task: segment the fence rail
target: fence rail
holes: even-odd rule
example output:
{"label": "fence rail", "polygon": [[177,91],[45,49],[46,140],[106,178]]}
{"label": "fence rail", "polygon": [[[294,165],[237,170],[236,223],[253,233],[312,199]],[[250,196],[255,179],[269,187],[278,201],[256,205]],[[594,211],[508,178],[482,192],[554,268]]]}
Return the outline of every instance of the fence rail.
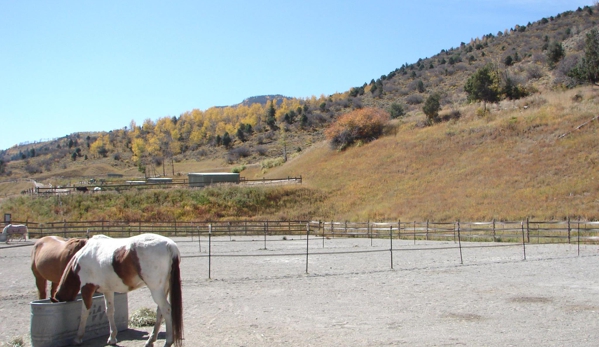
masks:
{"label": "fence rail", "polygon": [[[544,221],[438,222],[427,221],[421,222],[370,222],[276,221],[208,221],[180,222],[108,221],[96,221],[50,222],[44,223],[12,221],[13,224],[27,224],[30,238],[52,235],[67,237],[90,237],[96,234],[105,234],[114,237],[127,237],[148,232],[157,233],[171,237],[191,237],[191,243],[184,242],[188,247],[197,241],[198,251],[183,257],[188,258],[207,258],[208,278],[211,278],[212,258],[305,257],[305,272],[309,274],[309,258],[315,256],[320,257],[329,255],[338,256],[345,254],[378,253],[388,253],[391,270],[396,263],[393,253],[411,251],[444,253],[448,250],[456,250],[455,259],[459,250],[459,263],[464,264],[463,248],[468,249],[466,256],[475,248],[493,249],[511,247],[522,247],[522,260],[527,260],[527,244],[536,243],[544,249],[544,244],[575,243],[576,247],[563,247],[569,250],[575,248],[579,257],[582,244],[599,244],[599,222],[589,221]],[[370,247],[332,248],[325,250],[325,243],[334,244],[351,238],[370,239]],[[233,245],[241,245],[249,242],[264,242],[259,252],[244,247],[245,252],[221,250]],[[464,241],[474,241],[465,246]],[[427,241],[445,241],[439,243]],[[326,240],[339,238],[330,242]],[[219,251],[213,252],[213,247]]]}
{"label": "fence rail", "polygon": [[239,182],[233,182],[203,183],[195,183],[191,184],[187,179],[174,179],[170,182],[156,182],[144,180],[128,181],[112,181],[108,182],[102,179],[93,184],[88,184],[60,187],[37,187],[28,189],[24,192],[28,194],[47,195],[65,195],[77,192],[93,192],[98,188],[103,191],[119,191],[131,189],[160,189],[177,187],[182,188],[192,188],[205,187],[210,185],[223,184],[258,185],[274,185],[292,183],[302,184],[302,175],[297,177],[273,178],[251,179],[240,177]]}
{"label": "fence rail", "polygon": [[564,221],[526,221],[454,222],[414,221],[380,222],[290,221],[252,221],[248,220],[236,221],[149,222],[143,221],[116,221],[99,220],[95,221],[64,221],[40,223],[32,222],[12,222],[28,225],[30,237],[37,238],[48,235],[59,235],[65,237],[88,237],[94,234],[105,234],[114,237],[126,237],[149,232],[172,236],[191,236],[208,234],[211,226],[213,235],[303,235],[307,233],[321,238],[387,238],[409,240],[452,240],[488,242],[563,243],[599,243],[599,222],[595,221],[568,220]]}

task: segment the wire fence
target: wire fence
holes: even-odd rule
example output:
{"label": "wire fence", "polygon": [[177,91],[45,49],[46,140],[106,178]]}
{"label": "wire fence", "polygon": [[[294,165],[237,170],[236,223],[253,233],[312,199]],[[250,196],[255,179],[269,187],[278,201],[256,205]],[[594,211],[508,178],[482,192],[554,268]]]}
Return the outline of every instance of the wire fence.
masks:
{"label": "wire fence", "polygon": [[[305,272],[309,273],[310,257],[353,255],[363,256],[369,253],[388,253],[388,267],[393,269],[397,262],[393,256],[400,252],[442,253],[449,250],[452,258],[464,265],[463,251],[473,249],[516,248],[522,260],[527,260],[527,246],[536,245],[567,244],[579,257],[582,245],[595,245],[599,243],[599,221],[541,221],[435,222],[430,221],[418,222],[387,222],[283,221],[215,221],[181,222],[101,221],[53,222],[46,223],[20,222],[28,225],[30,238],[38,238],[49,235],[56,235],[66,237],[90,237],[96,234],[104,234],[113,237],[127,237],[149,232],[177,238],[191,249],[184,254],[184,258],[207,258],[208,278],[212,278],[213,258],[229,258],[240,264],[245,264],[251,258],[267,258],[305,259]],[[360,247],[343,247],[335,245],[335,240],[352,240],[360,241]],[[238,246],[244,243],[259,244],[261,250]],[[233,244],[238,245],[236,250]]]}
{"label": "wire fence", "polygon": [[214,235],[304,235],[309,228],[311,234],[327,238],[392,238],[404,240],[426,240],[457,241],[458,233],[462,241],[548,243],[597,243],[599,239],[599,222],[578,220],[550,221],[531,221],[527,219],[522,221],[451,222],[418,221],[376,222],[368,221],[364,222],[306,221],[299,220],[293,221],[272,220],[260,221],[247,220],[237,221],[190,221],[181,222],[176,220],[163,222],[98,220],[92,221],[61,221],[40,223],[34,222],[13,222],[13,224],[24,224],[28,226],[30,237],[37,238],[49,235],[57,235],[65,237],[85,237],[90,234],[104,234],[114,237],[128,237],[143,233],[155,233],[171,236],[193,237],[208,233],[210,227]]}

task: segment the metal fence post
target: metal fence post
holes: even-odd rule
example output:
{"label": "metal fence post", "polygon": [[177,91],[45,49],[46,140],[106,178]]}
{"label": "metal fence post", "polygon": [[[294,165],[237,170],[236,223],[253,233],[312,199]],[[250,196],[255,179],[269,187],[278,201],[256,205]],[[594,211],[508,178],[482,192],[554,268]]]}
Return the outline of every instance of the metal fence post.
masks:
{"label": "metal fence post", "polygon": [[523,252],[523,260],[526,260],[526,256],[525,239],[524,228],[524,224],[522,221],[521,223],[522,236]]}
{"label": "metal fence post", "polygon": [[268,221],[264,223],[264,250],[268,249],[267,248],[266,242],[267,237]]}
{"label": "metal fence post", "polygon": [[308,274],[309,254],[309,242],[310,226],[308,222],[306,225],[306,274]]}
{"label": "metal fence post", "polygon": [[372,231],[370,226],[370,222],[368,219],[367,224],[367,231],[368,237],[370,238],[370,242],[371,248],[373,245],[373,238]]}
{"label": "metal fence post", "polygon": [[460,225],[460,221],[458,219],[457,224],[457,232],[459,248],[460,256],[460,264],[463,264],[463,259],[461,243]]}
{"label": "metal fence post", "polygon": [[580,254],[580,217],[578,217],[577,226],[577,256],[581,255]]}
{"label": "metal fence post", "polygon": [[325,246],[325,222],[321,222],[319,219],[319,230],[322,230],[322,243],[323,249]]}
{"label": "metal fence post", "polygon": [[414,221],[413,224],[413,241],[415,245],[416,243],[416,221]]}
{"label": "metal fence post", "polygon": [[390,245],[390,253],[391,269],[393,269],[393,239],[392,226],[390,226]]}
{"label": "metal fence post", "polygon": [[[198,239],[199,253],[201,253],[201,239],[200,228],[201,227],[197,226],[198,234]],[[193,236],[193,231],[192,234]]]}
{"label": "metal fence post", "polygon": [[208,233],[209,237],[209,246],[208,253],[209,265],[208,274],[208,278],[211,279],[211,242],[212,228],[212,224],[209,224],[209,229]]}
{"label": "metal fence post", "polygon": [[568,238],[568,242],[570,245],[571,241],[571,229],[570,218],[568,215],[567,222],[567,226]]}

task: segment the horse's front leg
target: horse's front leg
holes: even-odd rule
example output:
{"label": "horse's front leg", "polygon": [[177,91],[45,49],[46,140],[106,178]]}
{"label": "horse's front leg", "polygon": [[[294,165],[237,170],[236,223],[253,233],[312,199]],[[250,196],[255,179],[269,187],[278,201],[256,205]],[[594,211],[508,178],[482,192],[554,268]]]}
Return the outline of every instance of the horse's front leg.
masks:
{"label": "horse's front leg", "polygon": [[107,344],[116,345],[117,341],[116,336],[118,331],[116,325],[114,317],[115,308],[114,307],[114,292],[104,292],[105,304],[105,308],[106,308],[105,312],[109,322],[110,330],[110,335]]}
{"label": "horse's front leg", "polygon": [[87,319],[92,305],[93,295],[96,289],[96,286],[89,284],[85,284],[81,289],[82,306],[81,317],[79,326],[77,336],[74,341],[75,344],[78,345],[82,344],[86,326]]}

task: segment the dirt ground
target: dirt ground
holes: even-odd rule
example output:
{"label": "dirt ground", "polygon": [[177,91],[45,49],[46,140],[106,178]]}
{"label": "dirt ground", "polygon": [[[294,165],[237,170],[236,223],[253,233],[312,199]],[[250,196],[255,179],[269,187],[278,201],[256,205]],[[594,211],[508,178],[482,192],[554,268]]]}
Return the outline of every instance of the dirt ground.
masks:
{"label": "dirt ground", "polygon": [[[269,239],[265,246],[263,238],[214,238],[211,246],[210,279],[207,240],[176,239],[182,253],[185,337],[185,346],[523,346],[597,346],[599,342],[599,254],[597,246],[582,245],[578,256],[578,245],[516,245],[463,243],[461,264],[460,251],[454,242],[393,241],[393,269],[387,240],[347,239],[324,240],[315,238],[309,241],[308,271],[306,275],[306,240],[295,237]],[[33,277],[29,268],[31,246],[0,248],[0,344],[21,336],[30,347],[30,302],[37,299]],[[118,334],[119,346],[143,346],[150,328],[132,328]],[[129,314],[142,307],[155,307],[146,288],[129,293]],[[106,336],[85,342],[85,346],[105,346]],[[162,332],[156,345],[162,345],[164,337]]]}

